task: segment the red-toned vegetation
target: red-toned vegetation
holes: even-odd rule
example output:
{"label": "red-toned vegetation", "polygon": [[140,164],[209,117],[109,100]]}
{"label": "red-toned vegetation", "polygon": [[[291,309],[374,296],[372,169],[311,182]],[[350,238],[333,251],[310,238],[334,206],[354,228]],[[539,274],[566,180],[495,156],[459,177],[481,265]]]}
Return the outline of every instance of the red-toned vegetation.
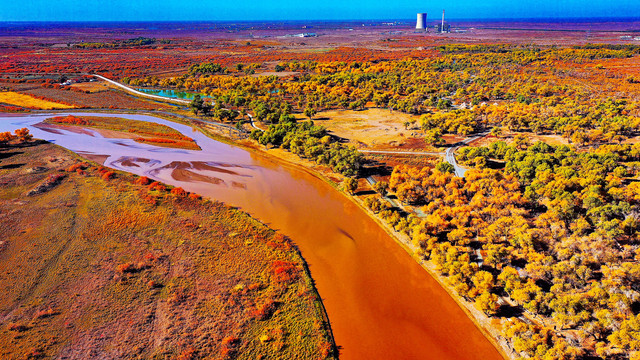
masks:
{"label": "red-toned vegetation", "polygon": [[116,267],[117,272],[121,273],[122,274],[129,273],[133,273],[137,271],[139,271],[138,270],[133,263],[123,263],[125,264],[121,264]]}
{"label": "red-toned vegetation", "polygon": [[46,318],[59,314],[59,312],[54,310],[50,307],[49,308],[45,310],[41,310],[35,313],[34,318],[35,319],[41,319]]}
{"label": "red-toned vegetation", "polygon": [[157,191],[161,192],[166,191],[166,186],[156,181],[153,182],[146,188],[150,191]]}
{"label": "red-toned vegetation", "polygon": [[135,180],[135,183],[141,185],[148,185],[151,181],[150,179],[145,176],[141,176]]}
{"label": "red-toned vegetation", "polygon": [[69,167],[66,171],[69,172],[78,172],[79,170],[81,171],[86,169],[90,166],[88,163],[84,162],[79,162]]}
{"label": "red-toned vegetation", "polygon": [[268,245],[274,248],[287,249],[291,248],[291,244],[289,239],[285,236],[279,233],[266,243]]}
{"label": "red-toned vegetation", "polygon": [[82,118],[71,115],[66,115],[68,116],[60,116],[47,119],[54,123],[61,124],[82,125],[88,126],[93,124],[88,120],[86,118]]}
{"label": "red-toned vegetation", "polygon": [[33,137],[27,128],[22,128],[20,129],[16,129],[12,135],[10,132],[4,132],[0,133],[0,143],[9,143],[14,142],[21,143],[30,141]]}
{"label": "red-toned vegetation", "polygon": [[135,138],[135,141],[140,142],[156,143],[167,144],[176,144],[177,142],[176,140],[160,138]]}
{"label": "red-toned vegetation", "polygon": [[136,263],[132,262],[128,262],[126,263],[120,264],[116,267],[116,271],[120,273],[121,274],[133,274],[151,267],[151,265],[148,261],[144,260],[146,261],[141,261]]}
{"label": "red-toned vegetation", "polygon": [[29,109],[23,108],[21,107],[8,105],[4,105],[0,104],[0,112],[31,112],[31,110]]}
{"label": "red-toned vegetation", "polygon": [[[137,129],[128,129],[127,131],[131,133],[138,133],[143,134],[149,136],[149,135],[154,136],[158,138],[170,138],[183,141],[192,142],[193,140],[192,138],[185,136],[178,132],[154,132]],[[147,141],[152,141],[151,139],[147,139]]]}
{"label": "red-toned vegetation", "polygon": [[235,336],[227,336],[222,340],[222,344],[221,355],[222,355],[224,359],[231,358],[234,356],[237,351],[237,348],[240,344],[240,339]]}
{"label": "red-toned vegetation", "polygon": [[197,359],[197,357],[196,350],[191,346],[181,352],[176,358],[176,360],[190,360]]}
{"label": "red-toned vegetation", "polygon": [[9,132],[3,132],[1,133],[0,134],[0,142],[9,142],[15,139],[17,137]]}
{"label": "red-toned vegetation", "polygon": [[252,315],[255,319],[263,321],[269,319],[277,309],[279,304],[275,300],[269,299],[257,305],[253,311],[252,310]]}
{"label": "red-toned vegetation", "polygon": [[104,180],[109,180],[114,178],[115,176],[116,175],[114,171],[112,171],[109,169],[102,166],[99,166],[97,170],[97,171]]}
{"label": "red-toned vegetation", "polygon": [[29,360],[34,359],[40,359],[45,357],[45,355],[41,348],[32,348],[25,354],[24,358]]}
{"label": "red-toned vegetation", "polygon": [[280,260],[272,262],[272,271],[276,282],[281,283],[287,284],[292,282],[298,279],[299,273],[299,269],[296,264],[286,261],[281,261]]}
{"label": "red-toned vegetation", "polygon": [[8,330],[16,332],[22,332],[27,330],[30,328],[26,325],[21,323],[9,323],[8,326],[7,325]]}
{"label": "red-toned vegetation", "polygon": [[155,262],[159,260],[159,257],[156,255],[152,253],[148,253],[144,255],[144,260],[148,262]]}
{"label": "red-toned vegetation", "polygon": [[26,196],[31,196],[41,194],[46,192],[59,185],[66,176],[65,174],[49,174],[45,180],[27,193]]}
{"label": "red-toned vegetation", "polygon": [[25,142],[30,140],[34,137],[32,136],[27,128],[23,128],[19,129],[15,129],[14,133],[19,140],[21,142]]}
{"label": "red-toned vegetation", "polygon": [[178,187],[171,189],[170,193],[179,197],[186,197],[188,196],[188,192],[187,192],[183,189],[179,187]]}
{"label": "red-toned vegetation", "polygon": [[107,171],[102,174],[102,178],[106,180],[109,180],[115,177],[115,172],[111,171]]}

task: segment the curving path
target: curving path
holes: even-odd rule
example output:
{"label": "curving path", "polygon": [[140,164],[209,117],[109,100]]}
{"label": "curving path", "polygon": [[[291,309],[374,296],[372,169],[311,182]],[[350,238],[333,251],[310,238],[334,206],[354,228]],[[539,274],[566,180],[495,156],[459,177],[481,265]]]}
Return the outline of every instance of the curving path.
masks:
{"label": "curving path", "polygon": [[183,104],[187,105],[191,103],[190,100],[170,98],[156,95],[148,94],[138,91],[121,83],[115,81],[107,78],[103,76],[95,74],[89,74],[92,76],[96,77],[109,83],[113,85],[121,88],[128,92],[135,94],[135,95],[153,99],[156,100],[161,100],[167,102],[171,102]]}
{"label": "curving path", "polygon": [[457,164],[455,157],[455,152],[460,146],[467,145],[472,142],[485,136],[489,133],[487,132],[478,134],[477,136],[467,138],[447,149],[445,157],[445,160],[454,166],[456,176],[460,177],[464,177],[465,173],[466,173],[467,169],[462,167]]}

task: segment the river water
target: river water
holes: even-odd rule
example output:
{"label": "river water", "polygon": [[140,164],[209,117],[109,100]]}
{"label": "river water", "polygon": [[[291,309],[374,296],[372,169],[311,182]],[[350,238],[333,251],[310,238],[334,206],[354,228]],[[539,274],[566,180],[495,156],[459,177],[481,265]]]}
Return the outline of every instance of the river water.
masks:
{"label": "river water", "polygon": [[[236,147],[215,141],[187,126],[144,115],[117,114],[109,115],[165,124],[193,138],[203,150],[197,151],[163,148],[137,143],[130,139],[109,139],[91,130],[73,130],[39,124],[47,115],[12,116],[0,117],[0,132],[28,126],[33,136],[53,142],[80,154],[109,155],[104,162],[106,166],[149,177],[238,207],[288,236],[297,244],[308,263],[331,322],[341,359],[502,359],[501,355],[439,284],[423,269],[370,217],[335,189],[305,172],[282,165],[275,161]],[[110,116],[103,114],[88,114],[83,115]]]}

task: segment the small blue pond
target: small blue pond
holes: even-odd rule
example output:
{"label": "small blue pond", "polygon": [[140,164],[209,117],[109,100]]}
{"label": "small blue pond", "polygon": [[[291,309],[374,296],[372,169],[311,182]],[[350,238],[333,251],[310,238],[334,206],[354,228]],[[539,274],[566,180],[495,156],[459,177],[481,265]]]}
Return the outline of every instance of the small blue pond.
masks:
{"label": "small blue pond", "polygon": [[[138,91],[148,94],[154,95],[171,98],[181,99],[185,99],[189,100],[193,99],[196,94],[197,93],[193,93],[181,91],[176,91],[168,89],[149,89],[139,88]],[[202,98],[210,98],[201,94],[200,94]]]}

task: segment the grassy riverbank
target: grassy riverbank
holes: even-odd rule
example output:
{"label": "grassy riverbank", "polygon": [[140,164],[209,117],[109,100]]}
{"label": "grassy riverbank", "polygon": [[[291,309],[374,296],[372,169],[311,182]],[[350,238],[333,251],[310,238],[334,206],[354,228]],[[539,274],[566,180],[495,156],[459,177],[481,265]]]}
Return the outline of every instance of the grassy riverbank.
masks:
{"label": "grassy riverbank", "polygon": [[418,263],[430,274],[461,308],[473,322],[476,326],[495,347],[505,359],[514,360],[520,358],[510,350],[507,343],[501,335],[502,327],[500,323],[494,321],[481,311],[476,308],[472,302],[467,301],[458,295],[453,284],[444,276],[438,271],[436,266],[433,262],[425,260],[420,251],[419,247],[412,242],[410,237],[396,230],[378,214],[367,207],[362,196],[350,195],[346,193],[344,194],[353,201],[383,228],[388,235],[392,238]]}
{"label": "grassy riverbank", "polygon": [[[283,163],[303,170],[325,181],[335,187],[339,188],[338,184],[342,181],[343,177],[332,172],[326,167],[318,165],[313,162],[301,158],[296,155],[281,149],[266,149],[249,140],[237,142],[227,139],[221,139],[219,134],[211,134],[201,126],[195,126],[216,140],[223,140],[228,143],[241,146],[251,151],[263,154],[268,157],[273,157],[277,159],[279,163]],[[373,213],[368,214],[374,219],[411,255],[436,279],[451,296],[467,313],[471,319],[475,321],[477,326],[485,333],[489,339],[493,340],[500,331],[495,328],[490,328],[492,325],[489,318],[474,310],[473,304],[468,304],[456,295],[454,289],[445,282],[429,264],[423,262],[416,256],[417,252],[413,249],[410,240],[395,231]],[[366,209],[356,197],[347,196],[353,200],[366,211]]]}
{"label": "grassy riverbank", "polygon": [[136,142],[152,144],[157,146],[186,149],[191,150],[200,150],[200,147],[196,144],[194,140],[167,126],[151,122],[141,121],[117,117],[79,116],[68,115],[66,116],[59,116],[46,119],[44,123],[66,126],[78,126],[96,129],[102,132],[105,137],[117,137],[132,138]]}
{"label": "grassy riverbank", "polygon": [[[335,173],[325,166],[319,165],[285,150],[276,148],[268,149],[250,140],[235,142],[226,140],[235,146],[240,146],[249,151],[256,152],[267,157],[277,159],[278,162],[305,172],[331,185],[360,207],[365,212],[418,263],[433,277],[460,307],[501,354],[506,359],[517,359],[516,355],[509,349],[508,345],[501,336],[502,327],[500,323],[495,321],[476,308],[472,302],[466,301],[456,293],[454,286],[443,275],[438,272],[434,263],[429,261],[425,261],[419,249],[408,236],[396,230],[377,214],[373,212],[365,205],[363,196],[356,195],[360,193],[369,193],[373,191],[366,181],[359,182],[367,186],[358,188],[354,195],[348,193],[339,185],[346,177]],[[209,134],[210,136],[219,140],[217,136]],[[199,129],[206,134],[206,129]]]}
{"label": "grassy riverbank", "polygon": [[4,237],[0,245],[0,316],[0,357],[5,358],[80,356],[139,357],[226,358],[232,356],[243,359],[270,358],[291,358],[312,359],[330,357],[334,347],[318,297],[303,260],[290,241],[242,212],[220,203],[202,200],[196,196],[133,176],[83,162],[75,154],[48,143],[29,143],[0,149],[0,199]]}

